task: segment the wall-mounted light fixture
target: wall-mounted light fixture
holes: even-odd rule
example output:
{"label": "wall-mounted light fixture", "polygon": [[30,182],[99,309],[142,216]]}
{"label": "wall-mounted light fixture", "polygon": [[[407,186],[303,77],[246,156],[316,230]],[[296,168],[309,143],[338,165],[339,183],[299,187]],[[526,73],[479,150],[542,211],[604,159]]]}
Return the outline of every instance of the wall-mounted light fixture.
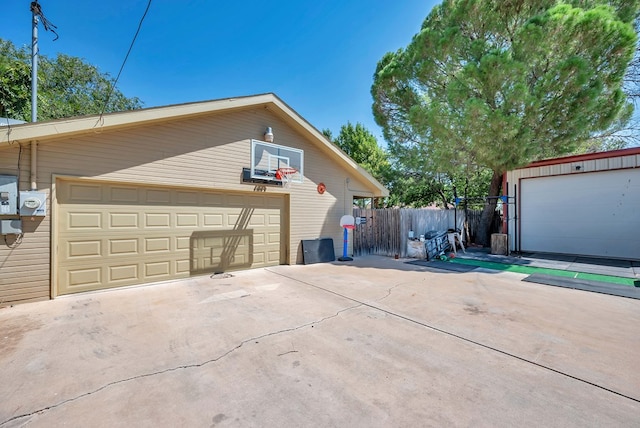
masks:
{"label": "wall-mounted light fixture", "polygon": [[274,140],[274,135],[271,127],[267,127],[264,136],[264,140],[267,142],[273,142]]}

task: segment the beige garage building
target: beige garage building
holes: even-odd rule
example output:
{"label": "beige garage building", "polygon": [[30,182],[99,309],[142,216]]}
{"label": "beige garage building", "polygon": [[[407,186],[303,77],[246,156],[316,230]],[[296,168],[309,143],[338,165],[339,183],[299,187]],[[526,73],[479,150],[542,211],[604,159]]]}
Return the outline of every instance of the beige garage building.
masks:
{"label": "beige garage building", "polygon": [[[208,273],[304,262],[301,241],[332,237],[335,251],[339,256],[342,246],[341,216],[351,212],[354,197],[386,197],[386,189],[274,94],[252,96],[45,122],[0,127],[0,190],[7,198],[0,213],[0,306],[51,298],[65,294],[162,281]],[[288,188],[269,169],[259,170],[257,151],[262,150],[281,166],[296,166],[296,177]],[[274,134],[274,143],[264,142],[267,128]]]}

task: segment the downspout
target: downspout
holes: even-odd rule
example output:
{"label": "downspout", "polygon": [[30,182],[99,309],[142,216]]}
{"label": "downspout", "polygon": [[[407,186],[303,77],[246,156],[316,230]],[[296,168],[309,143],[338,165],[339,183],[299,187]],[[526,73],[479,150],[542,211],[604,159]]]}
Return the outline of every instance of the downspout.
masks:
{"label": "downspout", "polygon": [[30,191],[38,191],[37,182],[37,142],[32,140],[31,145],[31,152],[30,159],[31,157],[30,180]]}

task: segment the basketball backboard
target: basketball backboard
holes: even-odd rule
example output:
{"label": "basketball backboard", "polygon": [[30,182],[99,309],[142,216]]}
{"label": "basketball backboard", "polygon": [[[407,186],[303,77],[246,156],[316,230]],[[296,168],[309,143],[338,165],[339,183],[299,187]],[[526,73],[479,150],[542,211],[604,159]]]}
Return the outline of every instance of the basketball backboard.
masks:
{"label": "basketball backboard", "polygon": [[257,140],[251,140],[251,159],[250,170],[251,178],[260,180],[281,181],[277,173],[278,169],[285,168],[293,168],[297,171],[291,175],[291,181],[295,183],[302,183],[304,176],[304,150],[279,145]]}

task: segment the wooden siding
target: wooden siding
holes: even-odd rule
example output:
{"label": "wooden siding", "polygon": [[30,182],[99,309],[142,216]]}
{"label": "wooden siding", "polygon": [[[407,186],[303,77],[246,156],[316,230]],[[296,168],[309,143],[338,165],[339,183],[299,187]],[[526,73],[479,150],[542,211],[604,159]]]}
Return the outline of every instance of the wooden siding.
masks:
{"label": "wooden siding", "polygon": [[[207,115],[185,120],[168,121],[151,126],[132,127],[116,131],[101,131],[98,126],[94,132],[77,137],[49,141],[38,145],[38,190],[51,195],[53,175],[148,185],[163,185],[245,192],[289,193],[288,223],[282,226],[289,229],[287,263],[302,263],[301,240],[332,237],[337,255],[341,252],[343,234],[338,222],[342,215],[350,213],[354,196],[372,196],[370,184],[358,180],[355,171],[348,171],[333,161],[326,149],[308,140],[288,125],[282,117],[263,107],[245,110]],[[25,233],[21,244],[12,248],[5,243],[0,248],[0,306],[22,301],[48,299],[50,295],[51,215],[52,200],[48,199],[46,217],[36,221],[24,219]],[[249,167],[251,139],[261,139],[267,126],[272,126],[275,136],[275,143],[303,149],[305,153],[305,182],[286,189],[240,183],[242,167]],[[18,174],[19,145],[0,150],[0,174]],[[30,144],[23,143],[20,170],[20,190],[29,189]],[[317,193],[316,188],[322,181],[328,190],[322,195]]]}
{"label": "wooden siding", "polygon": [[[23,218],[22,225],[24,236],[21,240],[17,240],[15,235],[0,236],[0,307],[11,305],[18,302],[45,300],[50,297],[49,256],[49,238],[50,216],[45,217]],[[17,176],[20,170],[20,176],[19,190],[29,189],[29,174],[30,144],[22,144],[22,153],[20,153],[20,145],[16,144],[0,152],[0,174]],[[4,215],[2,218],[15,218]],[[48,191],[41,187],[40,191]],[[20,157],[20,165],[17,164]]]}

